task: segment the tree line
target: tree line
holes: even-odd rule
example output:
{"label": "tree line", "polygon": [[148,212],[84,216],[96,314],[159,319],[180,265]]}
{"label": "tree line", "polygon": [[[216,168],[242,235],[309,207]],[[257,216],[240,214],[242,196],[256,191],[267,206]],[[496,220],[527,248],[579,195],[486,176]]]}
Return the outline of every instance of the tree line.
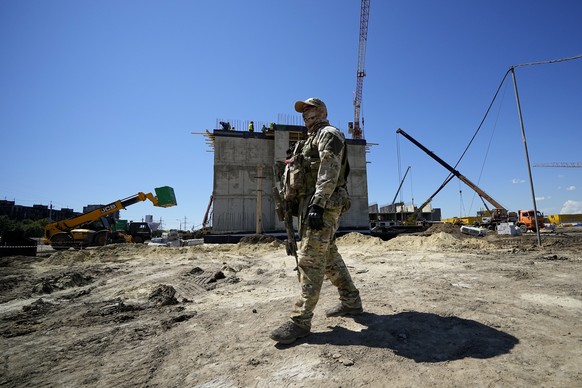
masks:
{"label": "tree line", "polygon": [[44,227],[51,221],[47,218],[39,220],[21,220],[23,221],[11,220],[7,215],[0,215],[0,232],[5,231],[22,231],[25,237],[42,237],[44,233]]}
{"label": "tree line", "polygon": [[[38,238],[43,236],[45,227],[47,224],[51,223],[50,219],[46,218],[39,220],[23,220],[19,221],[10,219],[7,215],[0,215],[0,233],[4,231],[19,231],[23,232],[24,236],[31,238],[36,237]],[[157,230],[152,232],[152,237],[160,237],[164,231],[162,230]]]}

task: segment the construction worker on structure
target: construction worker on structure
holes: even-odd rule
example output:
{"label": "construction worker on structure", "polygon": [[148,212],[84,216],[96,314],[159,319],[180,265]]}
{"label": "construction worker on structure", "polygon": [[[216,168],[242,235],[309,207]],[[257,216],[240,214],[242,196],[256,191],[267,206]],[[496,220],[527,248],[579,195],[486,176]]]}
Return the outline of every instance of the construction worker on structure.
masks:
{"label": "construction worker on structure", "polygon": [[229,122],[220,121],[219,125],[220,124],[222,128],[222,130],[230,130],[232,129],[231,126]]}
{"label": "construction worker on structure", "polygon": [[254,132],[254,122],[252,121],[251,120],[248,126],[248,131],[250,132]]}
{"label": "construction worker on structure", "polygon": [[[289,320],[271,333],[271,339],[283,344],[288,344],[309,334],[314,310],[318,301],[324,277],[327,277],[338,290],[340,303],[326,312],[327,317],[354,315],[362,314],[363,310],[359,293],[337,248],[335,238],[340,216],[349,209],[351,203],[346,183],[349,171],[344,133],[329,124],[326,106],[321,100],[314,98],[295,102],[295,111],[302,113],[308,132],[307,140],[297,142],[292,156],[286,163],[283,182],[282,197],[287,201],[293,201],[293,207],[297,209],[300,243],[298,254],[298,267],[301,293],[294,306],[294,310]],[[293,174],[294,179],[285,179]]]}

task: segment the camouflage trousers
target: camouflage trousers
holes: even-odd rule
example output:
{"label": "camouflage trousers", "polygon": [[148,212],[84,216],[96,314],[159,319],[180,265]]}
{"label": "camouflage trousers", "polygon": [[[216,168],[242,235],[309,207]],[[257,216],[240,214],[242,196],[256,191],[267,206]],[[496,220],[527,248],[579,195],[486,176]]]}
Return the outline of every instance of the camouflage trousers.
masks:
{"label": "camouflage trousers", "polygon": [[335,241],[335,233],[338,227],[341,209],[326,209],[323,214],[324,226],[321,230],[313,230],[307,226],[302,236],[300,245],[298,270],[300,274],[301,294],[295,304],[291,320],[301,327],[310,329],[315,307],[318,302],[323,281],[325,276],[338,289],[340,302],[345,306],[351,308],[361,307],[359,292],[355,286],[348,270],[337,248]]}

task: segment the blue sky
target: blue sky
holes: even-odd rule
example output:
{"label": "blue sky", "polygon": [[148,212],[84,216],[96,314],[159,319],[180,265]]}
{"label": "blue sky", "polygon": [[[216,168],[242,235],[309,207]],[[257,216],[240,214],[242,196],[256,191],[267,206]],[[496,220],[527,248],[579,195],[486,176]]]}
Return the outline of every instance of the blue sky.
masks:
{"label": "blue sky", "polygon": [[[168,228],[200,226],[212,190],[213,156],[202,136],[190,134],[214,128],[217,118],[276,122],[280,114],[292,116],[294,101],[317,96],[327,103],[331,122],[345,131],[353,116],[353,98],[356,82],[360,2],[355,0],[289,1],[91,1],[65,0],[45,1],[7,0],[0,2],[0,123],[2,150],[0,197],[22,205],[49,204],[81,210],[84,205],[108,202],[166,185],[174,187],[179,205],[165,210],[141,202],[121,212],[122,219],[138,220],[150,213]],[[364,136],[373,146],[368,156],[369,203],[389,204],[408,165],[412,166],[398,199],[419,204],[429,197],[447,176],[447,171],[394,131],[400,127],[453,166],[480,123],[506,71],[513,65],[582,55],[582,2],[576,0],[408,1],[372,0],[363,91]],[[582,119],[582,59],[554,64],[516,68],[516,73],[531,163],[581,161]],[[533,207],[512,81],[509,77],[474,143],[458,167],[462,173],[510,210]],[[532,168],[538,209],[548,214],[582,212],[582,168]],[[446,217],[473,214],[483,206],[469,188],[454,180],[432,202]]]}

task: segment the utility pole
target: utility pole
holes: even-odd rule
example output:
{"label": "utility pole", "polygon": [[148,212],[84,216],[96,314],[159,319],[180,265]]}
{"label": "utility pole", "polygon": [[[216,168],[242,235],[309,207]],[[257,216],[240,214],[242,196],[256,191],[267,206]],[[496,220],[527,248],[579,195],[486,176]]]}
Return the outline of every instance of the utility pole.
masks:
{"label": "utility pole", "polygon": [[523,119],[518,90],[517,86],[517,82],[515,72],[515,67],[510,68],[511,71],[513,82],[516,99],[517,107],[521,130],[522,140],[523,143],[526,161],[530,184],[531,193],[535,217],[534,215],[538,246],[542,246],[537,214],[538,214],[533,181],[529,156]]}

